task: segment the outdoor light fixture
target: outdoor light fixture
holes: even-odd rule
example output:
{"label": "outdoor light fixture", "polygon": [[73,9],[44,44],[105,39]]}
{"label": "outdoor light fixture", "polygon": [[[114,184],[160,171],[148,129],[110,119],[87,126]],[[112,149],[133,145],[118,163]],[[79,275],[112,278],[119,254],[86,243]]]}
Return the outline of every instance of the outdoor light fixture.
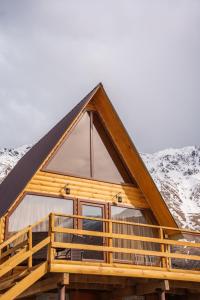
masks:
{"label": "outdoor light fixture", "polygon": [[118,203],[122,203],[123,201],[123,199],[121,195],[121,192],[117,193],[113,198],[115,198],[116,199]]}
{"label": "outdoor light fixture", "polygon": [[64,197],[66,196],[64,195],[69,195],[71,192],[69,185],[70,184],[66,184],[60,191],[61,195]]}
{"label": "outdoor light fixture", "polygon": [[65,192],[68,196],[70,193],[70,189],[68,185],[68,183],[65,187]]}
{"label": "outdoor light fixture", "polygon": [[117,198],[118,203],[122,203],[122,196],[118,195]]}

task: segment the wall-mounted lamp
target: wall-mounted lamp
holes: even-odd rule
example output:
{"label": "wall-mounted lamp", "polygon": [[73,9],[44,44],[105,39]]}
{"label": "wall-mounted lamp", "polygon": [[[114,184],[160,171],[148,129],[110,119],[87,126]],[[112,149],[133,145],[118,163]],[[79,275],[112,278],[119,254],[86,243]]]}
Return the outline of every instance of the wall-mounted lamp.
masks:
{"label": "wall-mounted lamp", "polygon": [[114,199],[115,198],[118,203],[122,203],[123,201],[123,199],[121,195],[121,192],[117,193],[112,199]]}
{"label": "wall-mounted lamp", "polygon": [[70,188],[67,183],[64,188],[66,194],[69,195],[70,193]]}
{"label": "wall-mounted lamp", "polygon": [[71,192],[69,185],[70,184],[67,184],[63,187],[62,188],[60,191],[61,195],[64,197],[66,196],[64,195],[69,195]]}
{"label": "wall-mounted lamp", "polygon": [[118,195],[117,198],[118,203],[122,203],[122,196]]}

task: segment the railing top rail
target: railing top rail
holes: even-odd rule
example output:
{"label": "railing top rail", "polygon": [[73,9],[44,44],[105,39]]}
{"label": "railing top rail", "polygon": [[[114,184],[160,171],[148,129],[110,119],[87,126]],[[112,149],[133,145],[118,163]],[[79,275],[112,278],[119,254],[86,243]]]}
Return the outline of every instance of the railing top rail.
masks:
{"label": "railing top rail", "polygon": [[196,231],[188,229],[180,228],[176,228],[164,226],[155,225],[151,224],[138,223],[112,219],[99,218],[83,216],[78,215],[74,215],[58,213],[54,213],[55,216],[66,217],[70,218],[83,219],[89,220],[100,221],[109,223],[110,222],[119,224],[130,225],[136,226],[153,228],[161,230],[159,229],[174,231],[176,231],[180,233],[185,233],[189,234],[200,235],[200,231]]}
{"label": "railing top rail", "polygon": [[48,214],[47,216],[38,221],[33,224],[28,226],[16,233],[8,239],[4,241],[4,242],[0,244],[0,250],[7,246],[8,245],[13,242],[24,234],[28,232],[30,228],[33,228],[44,222],[46,220],[48,220],[49,216]]}
{"label": "railing top rail", "polygon": [[72,228],[54,227],[52,232],[62,233],[66,233],[76,235],[83,235],[96,237],[100,237],[126,240],[137,241],[148,242],[152,243],[169,245],[174,246],[183,246],[195,248],[200,248],[200,243],[195,243],[188,241],[182,241],[167,239],[165,239],[154,237],[139,235],[132,235],[124,233],[103,232],[94,231],[88,230],[76,229]]}
{"label": "railing top rail", "polygon": [[8,239],[2,243],[0,245],[0,250],[24,234],[27,233],[30,228],[33,228],[44,222],[48,219],[50,215],[54,215],[60,217],[64,217],[76,219],[84,219],[88,220],[101,221],[103,222],[120,224],[136,226],[142,227],[153,228],[160,230],[175,231],[178,233],[182,233],[195,235],[199,236],[200,235],[200,231],[196,231],[188,229],[181,228],[177,228],[162,226],[150,224],[147,224],[132,222],[125,221],[112,219],[98,218],[83,216],[78,215],[74,215],[59,213],[50,213],[50,214],[38,221],[33,224],[26,227],[12,236]]}

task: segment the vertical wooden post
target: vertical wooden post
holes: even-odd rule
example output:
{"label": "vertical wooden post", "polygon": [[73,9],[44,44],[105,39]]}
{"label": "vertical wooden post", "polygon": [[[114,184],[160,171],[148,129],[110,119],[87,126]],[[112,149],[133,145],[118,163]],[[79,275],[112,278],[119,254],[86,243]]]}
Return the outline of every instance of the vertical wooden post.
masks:
{"label": "vertical wooden post", "polygon": [[[108,262],[111,264],[113,263],[113,253],[111,252],[110,251],[108,256],[109,256]],[[109,233],[112,234],[113,230],[112,226],[112,222],[113,221],[109,220],[109,225],[108,223],[109,227]],[[108,246],[110,247],[114,246],[113,245],[112,237],[110,237],[108,241]]]}
{"label": "vertical wooden post", "polygon": [[55,216],[52,212],[49,216],[49,234],[50,238],[49,251],[49,255],[48,260],[49,258],[49,264],[51,264],[51,263],[54,259],[54,247],[53,249],[52,245],[54,241],[55,235],[54,231],[55,221]]}
{"label": "vertical wooden post", "polygon": [[59,292],[58,290],[59,296],[59,298],[57,299],[61,300],[65,300],[65,285],[60,285],[58,288]]}
{"label": "vertical wooden post", "polygon": [[[33,227],[29,226],[28,235],[28,250],[31,251],[32,249],[32,228]],[[32,254],[31,254],[28,259],[28,268],[31,268],[32,266]]]}
{"label": "vertical wooden post", "polygon": [[[171,267],[171,258],[167,257],[166,259],[167,263],[167,268],[170,269]],[[170,245],[166,245],[166,253],[170,253],[171,249],[170,250]],[[168,236],[169,235],[165,234],[165,238],[168,238]]]}
{"label": "vertical wooden post", "polygon": [[[168,267],[167,266],[167,258],[162,257],[161,261],[163,269],[164,268]],[[164,240],[162,239],[164,239],[163,229],[164,228],[160,227],[160,239]],[[161,252],[165,252],[165,245],[163,244],[161,244]]]}

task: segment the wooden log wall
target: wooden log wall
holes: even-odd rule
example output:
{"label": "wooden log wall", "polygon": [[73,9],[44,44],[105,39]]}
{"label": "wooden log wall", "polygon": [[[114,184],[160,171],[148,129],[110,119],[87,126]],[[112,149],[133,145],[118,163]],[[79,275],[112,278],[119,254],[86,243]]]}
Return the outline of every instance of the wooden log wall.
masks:
{"label": "wooden log wall", "polygon": [[38,171],[27,186],[25,190],[26,192],[39,193],[49,194],[53,196],[62,196],[62,190],[66,185],[70,190],[70,196],[83,199],[100,200],[112,202],[116,202],[117,200],[116,195],[119,194],[122,198],[123,204],[130,204],[138,208],[150,208],[146,201],[141,191],[137,188],[130,185],[123,185],[117,184],[107,183],[86,179],[79,178],[68,176],[55,174],[47,172]]}
{"label": "wooden log wall", "polygon": [[4,240],[5,230],[5,217],[1,217],[3,218],[0,218],[0,242],[1,244]]}

